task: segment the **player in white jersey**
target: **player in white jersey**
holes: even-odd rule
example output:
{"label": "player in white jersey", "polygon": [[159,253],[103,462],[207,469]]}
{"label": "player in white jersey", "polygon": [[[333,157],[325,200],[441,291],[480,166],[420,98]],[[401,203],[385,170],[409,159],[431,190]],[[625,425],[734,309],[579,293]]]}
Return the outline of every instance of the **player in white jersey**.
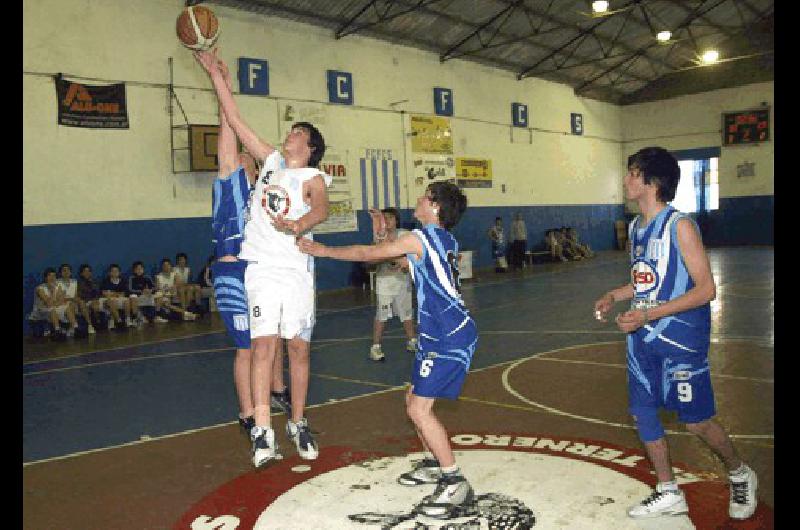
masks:
{"label": "player in white jersey", "polygon": [[310,360],[310,340],[315,318],[315,292],[313,258],[300,252],[295,243],[296,238],[311,238],[310,231],[328,217],[328,201],[326,188],[332,179],[317,168],[325,150],[324,138],[313,125],[303,122],[294,124],[287,135],[280,151],[262,139],[243,121],[225,78],[226,68],[213,52],[198,52],[194,55],[209,74],[227,121],[246,149],[258,160],[265,161],[250,198],[249,213],[239,258],[249,262],[244,277],[250,315],[250,330],[253,343],[252,391],[254,400],[255,424],[251,432],[254,445],[253,464],[257,467],[279,456],[270,419],[270,384],[276,347],[280,337],[288,340],[291,386],[292,418],[287,421],[287,432],[301,458],[312,460],[318,457],[318,447],[311,434],[304,412],[309,380]]}
{"label": "player in white jersey", "polygon": [[[377,305],[373,328],[373,342],[369,354],[370,359],[376,361],[385,361],[385,356],[381,348],[381,341],[386,323],[391,318],[395,316],[401,321],[407,338],[406,348],[409,352],[416,353],[417,343],[412,319],[413,315],[413,298],[407,260],[389,260],[378,263],[375,276],[375,287],[377,298]],[[385,232],[374,236],[377,243],[384,241],[394,241],[409,231],[397,228],[399,220],[399,211],[394,208],[386,208],[381,211],[385,220]]]}
{"label": "player in white jersey", "polygon": [[709,446],[724,463],[729,475],[730,489],[729,516],[735,519],[744,519],[753,515],[757,505],[757,478],[755,472],[742,461],[723,428],[714,420],[715,410],[707,357],[710,334],[710,301],[716,297],[715,283],[701,238],[694,221],[668,205],[674,198],[681,172],[674,157],[661,147],[643,148],[628,159],[628,171],[624,179],[626,199],[637,201],[642,213],[631,223],[631,281],[601,297],[594,305],[595,317],[603,321],[615,302],[632,299],[631,309],[617,316],[616,322],[620,330],[627,333],[629,408],[654,469],[658,482],[652,494],[627,511],[631,518],[643,518],[688,513],[688,506],[673,474],[665,434],[658,415],[660,407],[676,411],[681,422]]}

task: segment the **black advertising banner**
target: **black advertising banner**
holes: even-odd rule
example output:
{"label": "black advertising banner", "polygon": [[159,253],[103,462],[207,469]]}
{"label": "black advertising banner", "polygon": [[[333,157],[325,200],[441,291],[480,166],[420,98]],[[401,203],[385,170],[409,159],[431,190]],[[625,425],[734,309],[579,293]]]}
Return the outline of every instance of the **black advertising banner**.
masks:
{"label": "black advertising banner", "polygon": [[64,80],[60,75],[55,78],[58,103],[58,123],[65,126],[87,128],[116,129],[129,129],[129,124],[126,103],[125,83],[101,86],[87,85],[75,82]]}

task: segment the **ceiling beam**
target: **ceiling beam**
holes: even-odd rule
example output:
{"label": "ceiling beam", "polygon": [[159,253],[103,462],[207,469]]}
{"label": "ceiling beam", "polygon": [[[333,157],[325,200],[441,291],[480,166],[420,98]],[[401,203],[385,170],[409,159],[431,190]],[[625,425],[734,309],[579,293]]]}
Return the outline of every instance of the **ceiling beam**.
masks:
{"label": "ceiling beam", "polygon": [[388,21],[403,15],[413,12],[442,0],[419,0],[412,6],[405,5],[409,8],[388,15],[391,9],[395,4],[394,0],[388,7],[386,11],[381,15],[378,11],[377,16],[377,20],[356,26],[350,27],[370,6],[375,6],[377,0],[372,0],[359,11],[357,15],[349,20],[336,31],[334,37],[338,39],[351,34],[354,34],[362,30]]}
{"label": "ceiling beam", "polygon": [[[450,58],[452,58],[452,54],[473,37],[477,36],[483,48],[489,45],[513,12],[524,0],[517,0],[512,4],[508,5],[502,10],[476,28],[470,33],[440,55],[440,62],[444,62]],[[497,28],[493,36],[485,45],[480,37],[481,31],[491,26],[493,23],[504,15],[507,17]]]}

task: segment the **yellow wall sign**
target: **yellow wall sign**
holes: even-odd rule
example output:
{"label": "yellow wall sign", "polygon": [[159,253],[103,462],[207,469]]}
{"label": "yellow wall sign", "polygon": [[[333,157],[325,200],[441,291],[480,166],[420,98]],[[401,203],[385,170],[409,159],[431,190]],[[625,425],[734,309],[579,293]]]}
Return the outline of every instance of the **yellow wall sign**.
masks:
{"label": "yellow wall sign", "polygon": [[461,187],[472,188],[492,188],[492,167],[491,160],[483,159],[468,158],[456,157],[456,175],[457,185]]}
{"label": "yellow wall sign", "polygon": [[411,115],[412,152],[419,153],[453,154],[453,146],[451,126],[448,118],[433,116]]}

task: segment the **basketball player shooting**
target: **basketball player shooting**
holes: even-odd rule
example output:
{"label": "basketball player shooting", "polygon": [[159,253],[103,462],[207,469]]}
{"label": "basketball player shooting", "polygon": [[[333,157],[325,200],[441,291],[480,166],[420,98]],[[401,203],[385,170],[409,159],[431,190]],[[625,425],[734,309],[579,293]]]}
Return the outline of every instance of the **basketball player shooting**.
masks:
{"label": "basketball player shooting", "polygon": [[312,239],[308,232],[328,217],[328,201],[326,189],[332,178],[316,168],[325,152],[325,142],[319,131],[309,122],[294,123],[280,150],[261,139],[241,117],[228,83],[228,70],[215,53],[200,50],[194,56],[209,74],[227,122],[246,149],[263,164],[248,206],[250,218],[245,227],[245,235],[239,258],[248,261],[245,273],[245,285],[250,315],[250,332],[253,345],[252,391],[254,400],[253,463],[258,468],[279,455],[270,417],[270,384],[277,344],[280,337],[287,339],[290,367],[292,416],[287,423],[287,434],[296,447],[300,458],[312,460],[318,457],[318,446],[311,433],[304,411],[309,381],[310,359],[310,341],[315,319],[314,267],[313,258],[300,252],[295,243],[295,237]]}

